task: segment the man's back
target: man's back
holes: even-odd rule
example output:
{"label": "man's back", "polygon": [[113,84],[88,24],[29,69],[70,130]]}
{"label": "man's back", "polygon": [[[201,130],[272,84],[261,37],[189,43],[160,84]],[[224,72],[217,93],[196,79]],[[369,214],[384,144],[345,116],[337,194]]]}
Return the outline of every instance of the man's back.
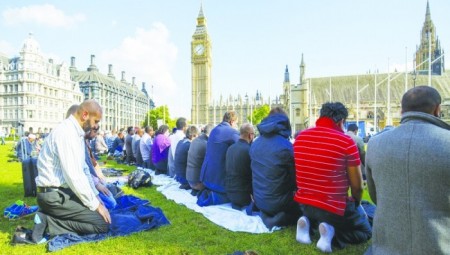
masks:
{"label": "man's back", "polygon": [[204,184],[208,189],[219,192],[224,193],[226,192],[225,185],[225,158],[228,147],[235,143],[239,138],[239,132],[231,127],[229,123],[223,122],[213,129],[208,139],[206,153],[201,172],[201,179]]}
{"label": "man's back", "polygon": [[450,173],[450,126],[429,114],[410,112],[403,115],[402,125],[390,131],[374,137],[369,141],[366,159],[366,166],[370,195],[377,204],[377,210],[374,221],[373,244],[372,253],[377,254],[444,254],[450,252],[450,191],[449,187]]}
{"label": "man's back", "polygon": [[200,173],[203,161],[205,156],[208,137],[206,134],[202,134],[202,135],[192,141],[191,145],[188,152],[187,164],[186,175],[188,181],[196,182],[200,181]]}
{"label": "man's back", "polygon": [[227,151],[226,158],[226,185],[227,193],[231,199],[231,195],[236,193],[241,194],[245,194],[250,195],[252,191],[252,173],[250,164],[251,162],[249,152],[250,148],[250,144],[241,138],[239,141],[229,147]]}

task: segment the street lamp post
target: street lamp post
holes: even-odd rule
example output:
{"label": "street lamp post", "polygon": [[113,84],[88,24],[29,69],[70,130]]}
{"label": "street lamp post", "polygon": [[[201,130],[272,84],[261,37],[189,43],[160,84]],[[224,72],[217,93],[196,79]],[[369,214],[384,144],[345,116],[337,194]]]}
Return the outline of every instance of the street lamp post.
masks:
{"label": "street lamp post", "polygon": [[292,84],[288,87],[290,88],[289,95],[289,109],[291,126],[292,134],[295,134],[295,124],[296,126],[294,110],[293,94],[293,90],[298,88],[296,87],[300,85],[301,84]]}
{"label": "street lamp post", "polygon": [[428,71],[428,86],[432,86],[431,83],[431,68],[432,64],[431,55],[431,47],[432,41],[431,30],[429,30],[425,33],[427,33],[428,41],[429,50],[428,51],[428,60],[429,64]]}
{"label": "street lamp post", "polygon": [[199,106],[200,106],[199,102],[200,92],[197,92],[197,98],[196,113],[196,121],[198,127],[199,125]]}

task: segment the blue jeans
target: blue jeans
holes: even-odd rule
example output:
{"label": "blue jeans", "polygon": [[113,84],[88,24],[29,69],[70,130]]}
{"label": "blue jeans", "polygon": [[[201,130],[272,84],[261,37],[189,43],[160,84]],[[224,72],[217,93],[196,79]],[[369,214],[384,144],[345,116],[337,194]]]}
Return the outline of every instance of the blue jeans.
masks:
{"label": "blue jeans", "polygon": [[311,227],[317,228],[318,225],[323,222],[327,223],[333,226],[335,230],[335,235],[333,239],[333,245],[339,248],[344,248],[348,244],[358,244],[369,240],[372,235],[372,229],[369,223],[368,218],[361,205],[357,205],[352,201],[347,201],[344,217],[319,208],[308,205],[305,205],[304,210],[304,215],[311,221]]}

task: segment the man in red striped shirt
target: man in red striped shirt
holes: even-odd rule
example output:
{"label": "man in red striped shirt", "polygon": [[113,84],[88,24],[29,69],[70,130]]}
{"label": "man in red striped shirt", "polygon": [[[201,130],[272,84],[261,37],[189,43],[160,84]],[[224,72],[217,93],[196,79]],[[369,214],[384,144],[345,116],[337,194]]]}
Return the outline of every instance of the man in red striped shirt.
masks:
{"label": "man in red striped shirt", "polygon": [[[371,228],[366,215],[360,204],[363,189],[359,155],[357,147],[352,138],[345,134],[343,126],[348,115],[348,111],[341,102],[323,104],[315,127],[305,130],[298,135],[294,144],[294,154],[296,169],[296,175],[297,191],[294,198],[297,202],[304,205],[304,215],[299,220],[297,226],[297,241],[304,243],[311,243],[310,234],[310,226],[319,226],[320,238],[316,246],[323,252],[331,252],[332,245],[342,249],[348,242],[353,244],[364,242],[371,238]],[[348,195],[349,186],[351,190],[351,198]]]}

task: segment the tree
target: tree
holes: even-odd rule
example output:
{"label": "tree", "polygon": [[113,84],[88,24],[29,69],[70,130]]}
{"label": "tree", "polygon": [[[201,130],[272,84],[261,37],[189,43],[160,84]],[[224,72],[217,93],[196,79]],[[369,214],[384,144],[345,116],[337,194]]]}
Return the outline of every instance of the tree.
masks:
{"label": "tree", "polygon": [[255,125],[259,124],[269,113],[270,111],[270,106],[266,104],[264,105],[261,106],[261,107],[254,110],[253,111],[251,116],[248,116],[248,120]]}
{"label": "tree", "polygon": [[159,129],[158,128],[158,121],[156,120],[162,120],[162,123],[168,125],[170,129],[171,128],[175,127],[175,123],[176,121],[171,119],[170,116],[168,107],[166,105],[158,107],[152,109],[148,112],[146,117],[143,122],[143,127],[148,126],[148,119],[150,119],[150,126],[155,130]]}

